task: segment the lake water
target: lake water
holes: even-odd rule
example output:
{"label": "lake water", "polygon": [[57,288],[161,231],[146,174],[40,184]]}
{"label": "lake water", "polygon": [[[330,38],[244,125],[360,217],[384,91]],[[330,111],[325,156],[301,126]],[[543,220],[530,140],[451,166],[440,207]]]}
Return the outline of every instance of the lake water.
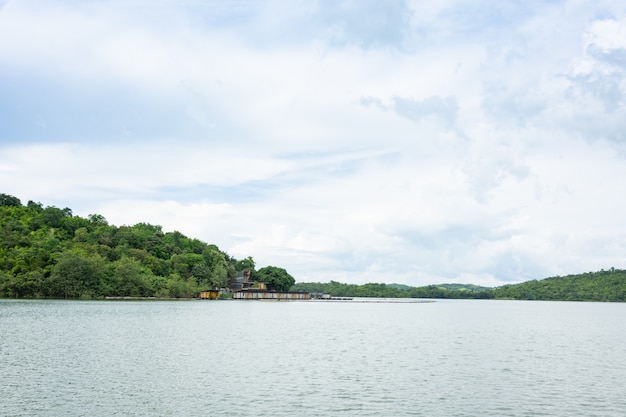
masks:
{"label": "lake water", "polygon": [[379,416],[626,416],[626,304],[457,300],[422,303],[267,302],[253,301],[30,301],[0,300],[0,416]]}

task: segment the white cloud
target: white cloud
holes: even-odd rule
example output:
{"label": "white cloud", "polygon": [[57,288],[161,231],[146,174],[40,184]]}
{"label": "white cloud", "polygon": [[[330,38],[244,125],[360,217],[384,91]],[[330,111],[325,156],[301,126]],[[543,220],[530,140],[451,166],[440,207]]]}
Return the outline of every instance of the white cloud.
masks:
{"label": "white cloud", "polygon": [[103,213],[113,224],[154,223],[215,244],[237,257],[253,256],[259,264],[284,265],[298,280],[379,281],[417,285],[448,281],[493,284],[625,265],[622,240],[626,231],[619,192],[624,174],[625,16],[614,2],[527,3],[494,7],[479,2],[395,3],[391,6],[376,2],[306,3],[307,7],[269,2],[121,2],[10,1],[0,8],[0,87],[6,92],[0,99],[0,188],[21,198],[74,209],[77,214]]}

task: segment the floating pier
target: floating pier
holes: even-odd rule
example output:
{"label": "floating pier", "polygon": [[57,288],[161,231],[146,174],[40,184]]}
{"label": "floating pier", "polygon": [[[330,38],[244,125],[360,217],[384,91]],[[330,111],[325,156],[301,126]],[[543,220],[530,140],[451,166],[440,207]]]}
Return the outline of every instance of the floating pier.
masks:
{"label": "floating pier", "polygon": [[261,291],[245,290],[243,291],[236,291],[232,293],[232,299],[237,300],[274,300],[278,301],[283,300],[289,301],[298,300],[310,300],[310,293],[300,292],[281,292]]}

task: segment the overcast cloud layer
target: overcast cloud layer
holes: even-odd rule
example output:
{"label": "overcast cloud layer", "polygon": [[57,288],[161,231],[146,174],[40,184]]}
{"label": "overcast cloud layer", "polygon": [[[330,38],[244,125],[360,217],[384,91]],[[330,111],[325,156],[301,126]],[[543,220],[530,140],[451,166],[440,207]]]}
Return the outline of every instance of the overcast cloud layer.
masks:
{"label": "overcast cloud layer", "polygon": [[284,266],[298,281],[395,282],[416,285],[451,282],[497,285],[626,265],[626,4],[622,1],[372,1],[6,0],[0,2],[0,191],[47,205],[72,208],[75,215],[102,214],[114,225],[148,222],[215,244],[236,258],[253,256],[259,266]]}

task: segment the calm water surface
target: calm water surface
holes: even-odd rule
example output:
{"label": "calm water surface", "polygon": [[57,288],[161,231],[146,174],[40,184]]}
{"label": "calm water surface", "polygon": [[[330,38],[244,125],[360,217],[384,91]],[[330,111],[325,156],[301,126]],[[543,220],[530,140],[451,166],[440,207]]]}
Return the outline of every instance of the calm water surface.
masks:
{"label": "calm water surface", "polygon": [[0,416],[430,416],[626,416],[626,304],[489,301],[441,301],[419,304],[228,301],[24,301],[0,300]]}

